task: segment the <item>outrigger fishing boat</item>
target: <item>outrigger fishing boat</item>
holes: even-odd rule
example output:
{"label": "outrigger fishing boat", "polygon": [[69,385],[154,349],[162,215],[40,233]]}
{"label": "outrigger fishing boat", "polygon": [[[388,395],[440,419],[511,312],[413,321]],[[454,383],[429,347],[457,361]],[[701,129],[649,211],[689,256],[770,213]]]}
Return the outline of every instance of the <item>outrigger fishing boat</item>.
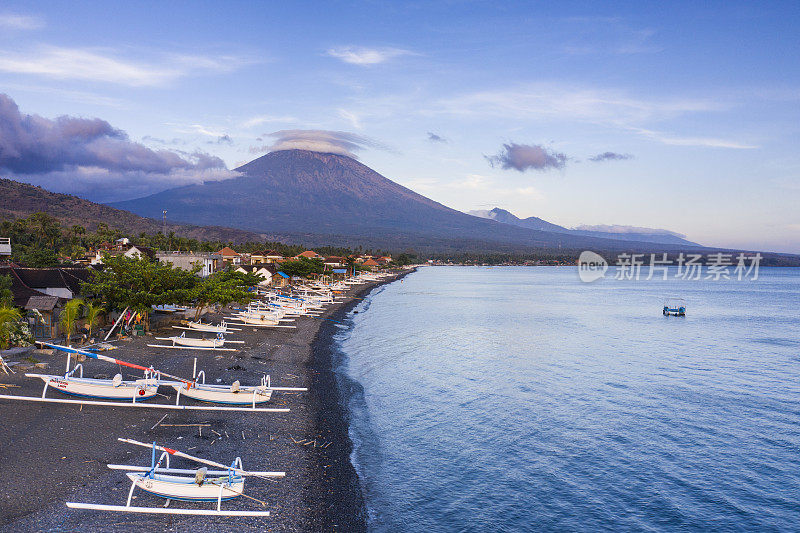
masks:
{"label": "outrigger fishing boat", "polygon": [[[151,465],[147,467],[108,464],[109,469],[128,471],[126,475],[131,482],[126,505],[106,505],[76,502],[66,502],[68,508],[116,512],[193,515],[242,516],[270,516],[269,511],[222,510],[222,502],[242,496],[266,506],[263,501],[244,494],[244,477],[258,477],[265,478],[284,477],[286,472],[254,472],[243,470],[241,458],[236,457],[230,466],[187,454],[174,449],[127,439],[120,438],[119,441],[152,449]],[[159,507],[135,507],[130,505],[136,488],[152,495],[166,499],[166,505]],[[170,502],[175,500],[194,502],[216,502],[216,509],[186,509],[168,508]],[[181,457],[207,466],[194,470],[170,468],[170,456]],[[208,466],[217,468],[220,470],[208,470]],[[157,460],[157,452],[162,452]]]}
{"label": "outrigger fishing boat", "polygon": [[177,392],[176,405],[179,401],[181,395],[197,400],[202,401],[235,405],[250,405],[254,407],[258,404],[268,402],[271,398],[273,391],[306,392],[308,388],[294,387],[271,387],[270,376],[264,375],[259,386],[242,386],[238,380],[229,385],[206,384],[204,371],[197,372],[197,358],[194,362],[193,379],[191,387],[180,383],[173,383],[169,385]]}
{"label": "outrigger fishing boat", "polygon": [[208,333],[228,333],[232,331],[241,331],[240,329],[230,328],[224,320],[219,325],[207,324],[201,322],[203,321],[188,321],[186,324],[187,327],[175,326],[171,326],[175,329],[180,329],[198,331]]}
{"label": "outrigger fishing boat", "polygon": [[147,344],[148,347],[164,348],[187,349],[213,350],[220,351],[236,351],[232,348],[224,348],[225,343],[232,343],[243,344],[245,341],[234,341],[226,340],[222,333],[218,333],[216,337],[208,339],[204,338],[200,338],[186,337],[184,331],[180,336],[162,337],[155,337],[158,340],[172,341],[172,345],[165,345]]}
{"label": "outrigger fishing boat", "polygon": [[237,322],[230,322],[239,325],[261,327],[284,328],[295,328],[296,326],[292,325],[280,324],[286,321],[281,313],[270,311],[272,310],[264,310],[249,309],[249,310],[240,312],[230,317],[230,320]]}
{"label": "outrigger fishing boat", "polygon": [[[216,402],[211,395],[204,400],[216,403],[235,403],[241,406],[213,406],[147,403],[139,402],[155,395],[159,386],[182,385],[188,390],[194,387],[194,380],[184,379],[161,371],[83,350],[40,342],[44,346],[66,352],[68,356],[67,371],[63,376],[29,374],[25,376],[42,379],[45,383],[43,394],[39,397],[8,395],[0,395],[0,399],[53,403],[91,405],[121,407],[142,407],[160,409],[189,410],[266,412],[289,412],[288,408],[256,408],[255,402]],[[78,354],[94,359],[101,360],[144,371],[145,379],[125,382],[120,374],[111,379],[82,378],[83,368],[81,363],[69,370],[69,354]],[[61,392],[81,397],[79,399],[47,398],[46,393],[51,387]],[[242,407],[252,403],[251,407]],[[74,375],[79,371],[79,377]],[[205,387],[209,386],[201,383]]]}

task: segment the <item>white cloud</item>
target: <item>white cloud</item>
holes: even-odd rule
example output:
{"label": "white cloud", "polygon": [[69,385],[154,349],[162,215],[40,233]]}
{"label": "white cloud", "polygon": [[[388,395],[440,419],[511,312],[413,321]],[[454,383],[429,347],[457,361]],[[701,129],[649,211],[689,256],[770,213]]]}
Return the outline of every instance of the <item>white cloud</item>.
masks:
{"label": "white cloud", "polygon": [[363,129],[363,126],[358,115],[344,109],[339,109],[338,112],[339,116],[348,121],[354,128],[359,129]]}
{"label": "white cloud", "polygon": [[326,53],[330,56],[341,60],[347,63],[359,65],[373,65],[382,63],[397,57],[415,54],[411,51],[397,48],[370,48],[349,46],[329,49]]}
{"label": "white cloud", "polygon": [[33,30],[42,28],[46,25],[41,18],[33,16],[5,13],[7,14],[0,14],[0,28],[12,30]]}
{"label": "white cloud", "polygon": [[385,145],[373,139],[349,132],[322,130],[280,130],[267,135],[277,140],[271,145],[253,146],[248,150],[252,153],[261,153],[267,151],[291,150],[296,149],[343,155],[357,159],[356,152],[365,148],[370,148],[387,151],[392,150]]}
{"label": "white cloud", "polygon": [[43,46],[29,53],[0,52],[0,72],[38,75],[58,79],[72,79],[104,82],[132,86],[160,86],[193,74],[230,72],[247,63],[245,59],[229,56],[209,57],[203,56],[173,55],[151,63],[133,61],[118,57],[112,50]]}
{"label": "white cloud", "polygon": [[444,112],[455,115],[474,116],[531,117],[553,117],[624,126],[649,120],[672,118],[686,113],[724,110],[729,107],[716,101],[693,99],[653,100],[638,99],[619,92],[576,88],[547,84],[534,84],[515,89],[506,89],[472,93],[441,101]]}
{"label": "white cloud", "polygon": [[627,130],[667,145],[696,146],[739,149],[756,148],[751,144],[723,138],[687,137],[660,132],[645,128],[646,124],[673,119],[687,114],[724,111],[729,109],[734,105],[719,100],[689,99],[647,99],[631,97],[621,92],[566,87],[548,84],[531,84],[519,88],[477,92],[442,100],[437,111],[455,116],[530,119],[570,120]]}
{"label": "white cloud", "polygon": [[545,199],[544,195],[539,190],[531,186],[516,189],[516,193],[520,195],[525,196],[533,200],[540,201]]}
{"label": "white cloud", "polygon": [[639,134],[658,141],[664,144],[678,146],[697,146],[718,148],[739,149],[753,149],[758,148],[758,146],[727,139],[704,137],[682,137],[669,135],[655,131],[643,129],[634,129]]}
{"label": "white cloud", "polygon": [[681,238],[686,238],[686,235],[675,232],[670,230],[644,227],[620,225],[587,225],[583,224],[571,229],[582,231],[589,231],[609,233],[620,234],[639,234],[662,235],[666,235],[675,236]]}
{"label": "white cloud", "polygon": [[242,122],[241,127],[248,129],[256,127],[264,124],[273,123],[286,123],[297,122],[297,118],[290,116],[281,116],[259,115],[246,120]]}

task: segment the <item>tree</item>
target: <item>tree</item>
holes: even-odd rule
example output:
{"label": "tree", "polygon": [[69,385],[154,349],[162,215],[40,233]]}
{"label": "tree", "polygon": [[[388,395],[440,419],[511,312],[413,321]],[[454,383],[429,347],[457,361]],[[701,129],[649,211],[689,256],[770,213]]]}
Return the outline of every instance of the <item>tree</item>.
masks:
{"label": "tree", "polygon": [[197,319],[206,307],[217,304],[224,306],[234,302],[245,304],[251,302],[253,295],[247,290],[264,280],[259,275],[251,273],[244,273],[228,270],[216,273],[199,281],[194,290],[193,295],[197,306],[196,317]]}
{"label": "tree", "polygon": [[34,268],[43,268],[54,267],[58,265],[58,256],[52,248],[36,247],[29,248],[29,251],[23,255],[23,260],[26,266]]}
{"label": "tree", "polygon": [[300,257],[299,260],[288,261],[281,264],[281,270],[286,274],[290,276],[307,277],[312,274],[322,274],[324,271],[324,263],[321,259],[315,258],[311,259],[304,257]]}
{"label": "tree", "polygon": [[65,338],[66,343],[70,345],[70,338],[74,331],[77,320],[80,316],[81,308],[84,304],[83,299],[77,298],[67,302],[61,312],[60,318],[60,322]]}
{"label": "tree", "polygon": [[85,304],[86,324],[89,332],[89,336],[91,339],[93,328],[96,324],[101,316],[105,313],[105,309],[100,305],[90,302]]}
{"label": "tree", "polygon": [[7,275],[0,275],[0,306],[11,306],[13,299],[13,293],[11,289],[12,285],[12,278]]}
{"label": "tree", "polygon": [[417,257],[414,253],[401,253],[395,257],[392,262],[398,266],[404,266],[412,264],[416,261]]}
{"label": "tree", "polygon": [[15,325],[21,320],[22,316],[19,310],[3,303],[0,307],[0,349],[7,349],[9,346],[10,337]]}
{"label": "tree", "polygon": [[144,258],[130,258],[122,256],[115,257],[105,256],[103,260],[104,269],[94,274],[92,280],[84,284],[83,289],[84,293],[96,296],[105,304],[105,308],[111,310],[122,310],[128,307],[144,315],[146,319],[152,306],[190,303],[194,298],[194,290],[200,279],[195,275],[200,266],[190,271],[174,267],[171,263],[152,262]]}

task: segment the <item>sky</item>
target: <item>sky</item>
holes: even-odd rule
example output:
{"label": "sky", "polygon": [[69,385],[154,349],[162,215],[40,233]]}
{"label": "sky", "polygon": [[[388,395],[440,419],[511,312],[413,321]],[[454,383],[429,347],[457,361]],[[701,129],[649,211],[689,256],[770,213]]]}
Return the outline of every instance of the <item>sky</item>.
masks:
{"label": "sky", "polygon": [[128,199],[180,185],[235,176],[234,168],[274,149],[305,148],[349,154],[391,179],[452,208],[465,211],[502,207],[521,217],[536,216],[563,226],[619,225],[667,229],[706,245],[800,253],[800,2],[484,2],[480,1],[398,2],[6,2],[0,8],[0,175],[100,201]]}

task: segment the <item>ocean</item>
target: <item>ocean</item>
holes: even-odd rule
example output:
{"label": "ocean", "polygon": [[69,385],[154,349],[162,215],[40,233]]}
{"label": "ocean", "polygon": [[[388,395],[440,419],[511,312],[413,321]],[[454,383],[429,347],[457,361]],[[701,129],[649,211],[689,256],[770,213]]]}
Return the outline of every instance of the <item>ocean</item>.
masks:
{"label": "ocean", "polygon": [[[573,267],[425,267],[401,280],[376,289],[347,317],[347,326],[336,335],[337,351],[335,369],[349,414],[354,463],[366,502],[371,532],[569,531],[783,531],[800,529],[800,269],[761,268],[758,280],[677,280],[613,280],[582,283]],[[686,299],[687,317],[662,317],[663,298],[674,295]]]}

